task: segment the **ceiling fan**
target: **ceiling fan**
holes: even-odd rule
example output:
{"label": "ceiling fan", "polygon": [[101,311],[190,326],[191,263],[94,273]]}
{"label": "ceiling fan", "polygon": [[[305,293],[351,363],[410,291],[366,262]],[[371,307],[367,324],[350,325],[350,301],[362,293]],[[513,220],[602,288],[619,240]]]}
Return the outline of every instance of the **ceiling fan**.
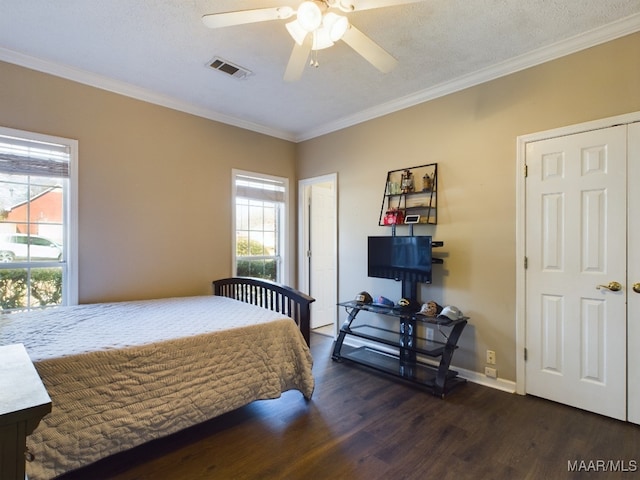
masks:
{"label": "ceiling fan", "polygon": [[[294,81],[300,78],[311,52],[331,47],[335,42],[342,40],[381,72],[386,73],[392,70],[397,64],[397,60],[380,46],[350,23],[346,15],[351,12],[419,2],[425,0],[314,0],[299,2],[297,9],[289,5],[275,7],[234,11],[205,15],[201,18],[208,28],[219,28],[251,23],[295,18],[284,26],[295,41],[284,76],[284,81]],[[317,60],[312,57],[311,65],[318,66]]]}

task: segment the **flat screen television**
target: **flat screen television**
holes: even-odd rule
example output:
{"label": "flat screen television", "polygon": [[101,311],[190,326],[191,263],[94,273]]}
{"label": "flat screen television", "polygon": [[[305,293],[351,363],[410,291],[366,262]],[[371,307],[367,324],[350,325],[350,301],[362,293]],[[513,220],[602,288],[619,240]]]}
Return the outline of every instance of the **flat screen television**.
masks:
{"label": "flat screen television", "polygon": [[432,283],[432,236],[374,236],[368,238],[368,276],[373,277],[384,278],[413,283]]}

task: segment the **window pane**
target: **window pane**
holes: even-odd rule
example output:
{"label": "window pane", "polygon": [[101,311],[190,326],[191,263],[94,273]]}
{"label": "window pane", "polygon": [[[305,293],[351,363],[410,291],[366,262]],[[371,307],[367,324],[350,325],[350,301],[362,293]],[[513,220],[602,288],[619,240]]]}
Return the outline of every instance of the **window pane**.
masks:
{"label": "window pane", "polygon": [[28,286],[28,269],[2,269],[0,272],[0,304],[3,310],[8,310],[21,309],[27,306]]}
{"label": "window pane", "polygon": [[35,268],[31,269],[31,275],[29,305],[31,308],[35,308],[62,304],[62,278],[63,274],[61,266],[56,268]]}
{"label": "window pane", "polygon": [[57,261],[62,259],[63,223],[63,189],[61,184],[65,179],[46,177],[31,177],[27,175],[14,175],[0,174],[0,260],[4,262],[13,261]]}
{"label": "window pane", "polygon": [[265,255],[264,248],[264,236],[263,232],[251,230],[249,237],[250,241],[249,255],[261,256]]}
{"label": "window pane", "polygon": [[69,217],[75,218],[69,199],[70,178],[71,142],[61,139],[61,144],[48,142],[51,137],[0,128],[0,302],[3,310],[38,308],[53,305],[59,305],[68,300],[76,302],[76,294],[64,294],[63,286],[69,279],[69,267],[66,262],[65,243],[70,234]]}
{"label": "window pane", "polygon": [[263,217],[264,225],[264,229],[270,231],[275,231],[276,221],[276,209],[274,205],[265,205]]}
{"label": "window pane", "polygon": [[243,276],[250,276],[270,279],[276,281],[280,281],[279,274],[281,267],[280,239],[283,233],[280,229],[280,212],[284,210],[285,188],[286,183],[282,180],[264,177],[257,174],[234,174],[235,188],[236,230],[235,234],[236,250],[236,274]]}
{"label": "window pane", "polygon": [[47,306],[58,305],[62,304],[62,289],[63,271],[61,266],[54,268],[34,268],[0,269],[0,304],[3,310],[23,310],[27,308],[39,308]]}
{"label": "window pane", "polygon": [[237,276],[247,276],[268,279],[273,281],[277,281],[277,264],[275,259],[238,259],[237,266]]}
{"label": "window pane", "polygon": [[236,254],[238,257],[242,256],[246,256],[250,255],[250,245],[248,232],[238,232],[236,239]]}
{"label": "window pane", "polygon": [[253,201],[249,210],[249,222],[251,230],[259,230],[263,229],[263,205],[257,205]]}
{"label": "window pane", "polygon": [[55,262],[62,261],[62,246],[48,238],[26,234],[16,234],[12,235],[0,235],[0,262],[4,263],[15,262]]}
{"label": "window pane", "polygon": [[276,232],[271,231],[269,232],[264,232],[263,238],[263,242],[265,249],[265,255],[276,255]]}
{"label": "window pane", "polygon": [[236,228],[240,230],[248,230],[249,226],[249,219],[248,202],[243,199],[238,199],[236,206]]}

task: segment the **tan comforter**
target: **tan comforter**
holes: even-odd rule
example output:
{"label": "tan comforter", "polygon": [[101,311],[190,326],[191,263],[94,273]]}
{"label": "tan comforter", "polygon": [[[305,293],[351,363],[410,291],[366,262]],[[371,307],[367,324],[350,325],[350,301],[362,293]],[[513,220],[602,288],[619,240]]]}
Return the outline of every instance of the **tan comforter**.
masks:
{"label": "tan comforter", "polygon": [[296,388],[307,398],[311,397],[314,385],[310,352],[298,328],[292,320],[280,314],[223,297],[206,296],[68,307],[0,317],[0,344],[24,343],[53,401],[53,408],[28,439],[28,449],[36,459],[26,465],[30,480],[48,479],[113,454],[204,421],[259,399],[275,398],[285,391]]}

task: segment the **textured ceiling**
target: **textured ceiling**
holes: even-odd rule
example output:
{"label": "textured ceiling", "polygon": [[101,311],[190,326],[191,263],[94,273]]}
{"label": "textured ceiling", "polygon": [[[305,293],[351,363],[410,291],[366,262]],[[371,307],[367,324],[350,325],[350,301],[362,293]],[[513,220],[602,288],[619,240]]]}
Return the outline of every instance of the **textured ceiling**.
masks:
{"label": "textured ceiling", "polygon": [[[210,30],[200,21],[203,14],[300,3],[295,1],[245,0],[0,0],[0,59],[289,140],[300,141],[374,117],[630,33],[640,30],[640,0],[425,0],[410,4],[351,13],[349,20],[399,60],[397,68],[386,75],[379,72],[343,42],[319,53],[319,68],[307,67],[299,81],[289,84],[282,79],[293,44],[282,20]],[[239,80],[206,67],[215,55],[253,71],[250,77]]]}

